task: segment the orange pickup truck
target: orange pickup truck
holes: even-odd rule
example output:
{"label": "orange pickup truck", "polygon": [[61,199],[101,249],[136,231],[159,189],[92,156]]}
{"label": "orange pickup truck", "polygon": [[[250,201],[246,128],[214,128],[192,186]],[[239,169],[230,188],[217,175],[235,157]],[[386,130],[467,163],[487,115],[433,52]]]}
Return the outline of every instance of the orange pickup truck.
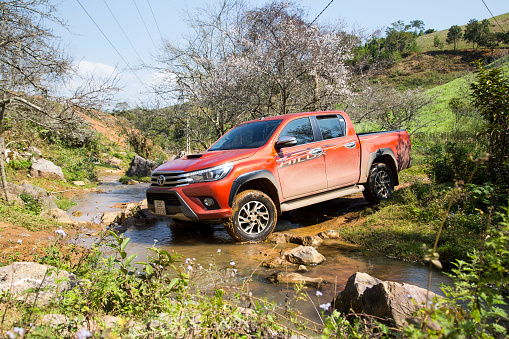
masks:
{"label": "orange pickup truck", "polygon": [[146,192],[149,210],[154,214],[183,220],[202,221],[223,221],[226,229],[234,240],[251,242],[264,240],[271,234],[281,213],[309,205],[359,192],[370,202],[375,203],[390,197],[395,185],[399,185],[398,172],[412,165],[410,138],[406,130],[357,134],[347,114],[341,111],[328,111],[291,114],[258,119],[239,124],[220,138],[205,153],[188,155],[182,158],[162,164],[151,173],[151,185]]}

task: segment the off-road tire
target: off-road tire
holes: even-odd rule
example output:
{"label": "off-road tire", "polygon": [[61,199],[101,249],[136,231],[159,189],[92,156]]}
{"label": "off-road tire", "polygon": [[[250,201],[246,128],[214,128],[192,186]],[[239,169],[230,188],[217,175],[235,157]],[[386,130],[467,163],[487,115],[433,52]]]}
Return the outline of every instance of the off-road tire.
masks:
{"label": "off-road tire", "polygon": [[375,163],[371,167],[367,183],[364,185],[366,189],[362,192],[364,196],[367,201],[375,204],[379,202],[390,198],[394,189],[394,178],[393,174],[391,170],[386,164],[382,163]]}
{"label": "off-road tire", "polygon": [[224,221],[224,226],[229,235],[236,241],[241,242],[259,242],[264,240],[271,234],[275,227],[277,220],[277,214],[275,205],[269,196],[261,191],[253,190],[246,190],[236,195],[232,208],[232,216]]}

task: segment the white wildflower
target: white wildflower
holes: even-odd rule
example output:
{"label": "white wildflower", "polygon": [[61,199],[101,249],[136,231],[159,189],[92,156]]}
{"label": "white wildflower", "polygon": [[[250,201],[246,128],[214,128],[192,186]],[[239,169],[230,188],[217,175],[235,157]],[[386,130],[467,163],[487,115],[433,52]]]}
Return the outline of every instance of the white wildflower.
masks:
{"label": "white wildflower", "polygon": [[81,328],[76,334],[78,339],[84,339],[92,337],[92,336],[91,332],[84,328]]}
{"label": "white wildflower", "polygon": [[317,290],[316,292],[316,296],[322,296],[323,294],[323,293]]}
{"label": "white wildflower", "polygon": [[56,230],[55,233],[62,235],[64,238],[66,235],[66,234],[64,230],[60,229]]}
{"label": "white wildflower", "polygon": [[233,262],[230,262],[231,267],[232,266],[235,266],[235,262],[231,261]]}
{"label": "white wildflower", "polygon": [[321,304],[319,307],[325,310],[327,310],[331,307],[331,303],[327,303],[325,304]]}

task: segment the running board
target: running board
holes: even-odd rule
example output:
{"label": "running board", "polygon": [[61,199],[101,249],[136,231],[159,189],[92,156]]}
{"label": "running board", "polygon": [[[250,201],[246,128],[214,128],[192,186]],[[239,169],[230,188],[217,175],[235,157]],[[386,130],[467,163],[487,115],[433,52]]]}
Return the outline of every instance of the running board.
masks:
{"label": "running board", "polygon": [[307,206],[329,200],[337,198],[364,191],[364,185],[356,185],[352,186],[322,193],[317,194],[310,197],[301,198],[287,202],[281,204],[281,211],[283,212],[292,210]]}

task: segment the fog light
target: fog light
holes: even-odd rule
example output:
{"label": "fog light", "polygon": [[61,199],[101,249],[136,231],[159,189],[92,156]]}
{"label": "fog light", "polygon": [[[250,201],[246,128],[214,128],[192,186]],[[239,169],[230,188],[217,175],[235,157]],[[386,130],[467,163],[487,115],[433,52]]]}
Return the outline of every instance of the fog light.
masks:
{"label": "fog light", "polygon": [[215,203],[215,201],[211,198],[208,197],[203,199],[203,202],[206,207],[212,207]]}

